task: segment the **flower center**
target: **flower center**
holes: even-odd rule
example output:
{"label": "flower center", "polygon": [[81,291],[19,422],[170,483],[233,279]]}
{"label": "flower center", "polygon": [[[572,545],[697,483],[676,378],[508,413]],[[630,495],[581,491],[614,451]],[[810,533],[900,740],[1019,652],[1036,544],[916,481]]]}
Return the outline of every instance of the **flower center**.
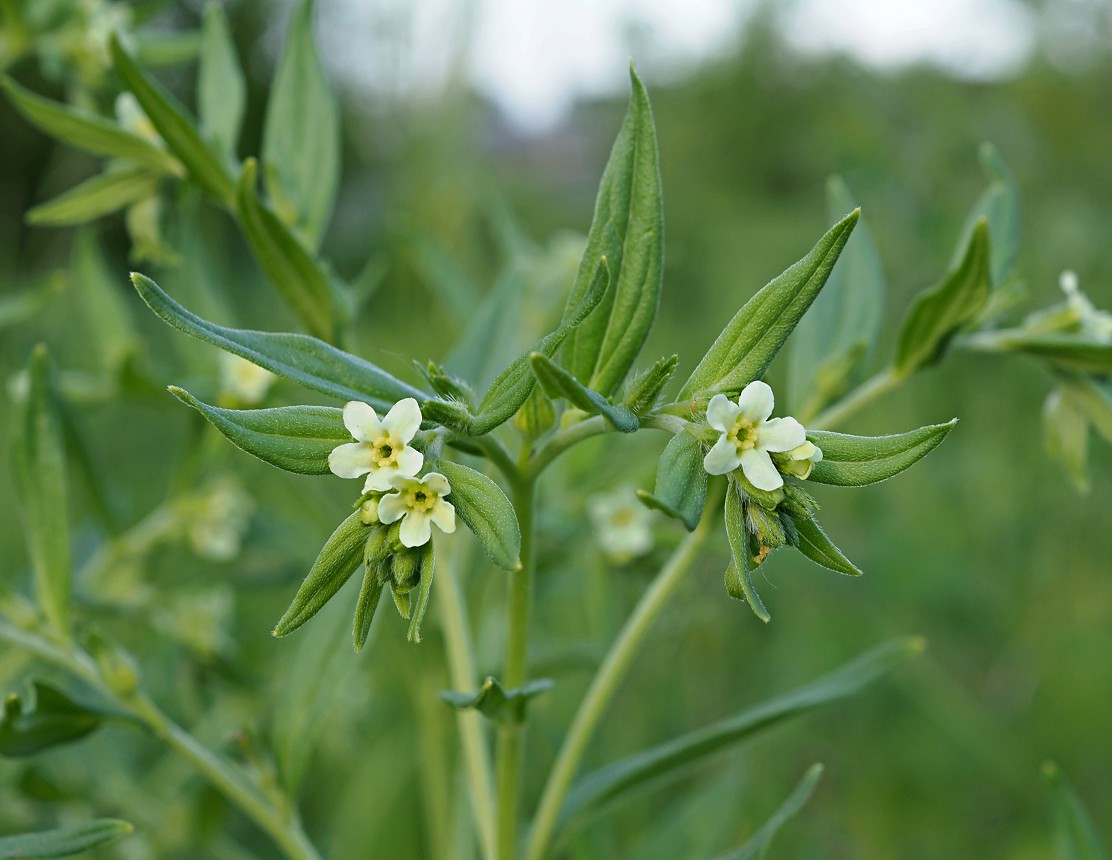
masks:
{"label": "flower center", "polygon": [[421,512],[426,512],[432,509],[435,505],[439,497],[434,493],[428,493],[423,490],[410,491],[407,506],[414,510]]}
{"label": "flower center", "polygon": [[728,437],[735,445],[739,453],[754,448],[757,442],[757,431],[755,425],[751,422],[743,418],[738,418],[733,427],[728,433]]}
{"label": "flower center", "polygon": [[385,468],[397,466],[397,453],[404,447],[404,443],[400,443],[387,433],[376,438],[371,444],[371,455],[376,468]]}
{"label": "flower center", "polygon": [[612,513],[611,521],[614,526],[621,527],[630,525],[634,521],[635,512],[627,508],[620,508]]}

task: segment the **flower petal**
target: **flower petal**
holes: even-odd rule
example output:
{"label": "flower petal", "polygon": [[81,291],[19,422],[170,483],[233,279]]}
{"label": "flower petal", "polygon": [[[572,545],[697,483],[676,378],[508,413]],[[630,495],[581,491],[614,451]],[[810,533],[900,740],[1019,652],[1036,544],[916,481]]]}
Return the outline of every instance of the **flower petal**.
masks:
{"label": "flower petal", "polygon": [[359,442],[340,444],[328,455],[328,462],[331,472],[341,478],[356,478],[371,471],[373,465],[371,447],[365,443]]}
{"label": "flower petal", "polygon": [[428,513],[429,518],[445,533],[453,533],[456,529],[456,514],[454,506],[450,503],[442,500],[436,503]]}
{"label": "flower petal", "polygon": [[738,454],[737,447],[724,433],[706,455],[703,462],[704,468],[709,474],[716,475],[726,474],[736,469],[740,464],[741,460]]}
{"label": "flower petal", "polygon": [[354,438],[361,442],[370,441],[381,431],[381,424],[375,411],[369,404],[358,401],[348,401],[343,408],[343,418],[345,426]]}
{"label": "flower petal", "polygon": [[409,509],[401,495],[397,493],[394,493],[383,496],[379,501],[378,512],[379,521],[384,524],[390,524],[395,522],[400,519],[408,513]]}
{"label": "flower petal", "polygon": [[816,464],[822,461],[823,457],[822,449],[818,446],[814,446],[814,451],[811,456],[812,463]]}
{"label": "flower petal", "polygon": [[757,448],[767,451],[778,452],[786,452],[803,444],[806,440],[806,432],[804,428],[795,418],[787,417],[768,420],[761,424],[758,430]]}
{"label": "flower petal", "polygon": [[724,394],[716,394],[708,403],[706,416],[707,422],[712,428],[724,433],[728,432],[732,429],[740,410],[738,406],[730,401]]}
{"label": "flower petal", "polygon": [[416,476],[422,467],[424,462],[424,455],[418,450],[407,446],[395,452],[395,457],[397,465],[396,469],[396,473],[406,476]]}
{"label": "flower petal", "polygon": [[399,534],[400,541],[405,546],[411,548],[422,546],[431,539],[431,525],[429,516],[426,512],[411,510],[402,522]]}
{"label": "flower petal", "polygon": [[371,470],[364,485],[363,492],[385,492],[393,489],[392,479],[400,474],[396,467],[379,467]]}
{"label": "flower petal", "polygon": [[760,490],[769,491],[775,490],[783,486],[783,479],[767,452],[759,449],[748,449],[741,457],[741,467],[745,476],[753,486]]}
{"label": "flower petal", "polygon": [[382,421],[382,426],[394,437],[404,442],[409,442],[419,430],[422,419],[422,414],[418,402],[413,398],[404,398],[396,403],[390,410]]}
{"label": "flower petal", "polygon": [[757,380],[748,384],[742,391],[738,400],[739,412],[742,417],[755,424],[767,420],[774,410],[774,395],[771,387],[762,381]]}
{"label": "flower petal", "polygon": [[450,484],[447,478],[443,474],[435,472],[428,472],[421,480],[424,487],[428,490],[442,497],[451,494],[451,489]]}

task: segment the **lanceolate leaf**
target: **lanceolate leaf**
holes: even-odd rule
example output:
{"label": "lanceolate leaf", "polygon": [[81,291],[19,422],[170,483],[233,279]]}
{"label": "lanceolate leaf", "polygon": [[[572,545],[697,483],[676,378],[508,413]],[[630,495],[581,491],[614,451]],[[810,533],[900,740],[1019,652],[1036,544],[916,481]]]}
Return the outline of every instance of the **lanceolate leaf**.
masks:
{"label": "lanceolate leaf", "polygon": [[400,400],[410,396],[423,402],[429,395],[402,382],[371,363],[307,335],[263,332],[228,328],[203,320],[177,303],[152,280],[139,273],[133,273],[132,281],[143,299],[156,314],[172,326],[315,391],[343,400],[362,400],[382,411]]}
{"label": "lanceolate leaf", "polygon": [[133,826],[126,821],[111,819],[100,819],[80,824],[64,826],[53,830],[0,837],[0,860],[15,860],[19,858],[53,858],[70,856],[107,843],[133,832]]}
{"label": "lanceolate leaf", "polygon": [[785,823],[798,814],[811,797],[820,779],[824,769],[821,764],[815,764],[808,770],[790,795],[753,837],[737,850],[721,857],[719,860],[763,860],[774,838]]}
{"label": "lanceolate leaf", "polygon": [[989,185],[968,215],[962,234],[962,240],[955,252],[952,267],[958,267],[967,242],[981,219],[986,220],[991,240],[991,254],[990,271],[993,286],[1000,286],[1011,273],[1019,248],[1020,232],[1019,194],[1011,173],[996,149],[990,142],[981,144],[979,156],[982,167],[989,180]]}
{"label": "lanceolate leaf", "polygon": [[957,418],[943,424],[929,425],[907,433],[876,437],[863,437],[825,431],[811,431],[807,437],[823,451],[823,460],[815,465],[809,478],[812,482],[842,486],[862,486],[885,480],[907,469],[934,449],[956,425]]}
{"label": "lanceolate leaf", "polygon": [[95,731],[103,723],[104,714],[83,706],[59,689],[42,681],[33,681],[34,704],[27,708],[17,694],[9,696],[3,706],[3,712],[0,716],[0,756],[19,757],[34,755],[46,749],[76,741]]}
{"label": "lanceolate leaf", "polygon": [[636,431],[640,426],[640,421],[636,415],[625,406],[612,404],[600,393],[584,386],[569,373],[541,353],[532,353],[529,357],[533,372],[550,398],[565,398],[574,406],[590,414],[603,415],[619,432],[628,433]]}
{"label": "lanceolate leaf", "polygon": [[566,350],[566,364],[576,378],[607,397],[613,393],[625,378],[644,342],[655,317],[661,289],[663,249],[663,216],[655,129],[647,93],[631,67],[632,92],[630,106],[603,175],[588,240],[576,280],[568,299],[569,316],[589,290],[598,258],[604,256],[609,260],[614,288],[606,298],[598,314],[581,326],[570,339]]}
{"label": "lanceolate leaf", "polygon": [[637,496],[647,507],[660,511],[683,522],[688,531],[693,531],[698,524],[706,502],[708,475],[702,464],[703,452],[697,439],[690,432],[682,432],[674,435],[665,448],[658,463],[655,487],[652,495],[638,490]]}
{"label": "lanceolate leaf", "polygon": [[1079,797],[1063,776],[1056,763],[1048,762],[1043,766],[1043,775],[1051,791],[1055,833],[1055,860],[1107,860],[1108,856],[1102,844],[1095,826]]}
{"label": "lanceolate leaf", "polygon": [[185,390],[172,386],[168,390],[181,401],[197,409],[224,435],[238,447],[266,462],[291,472],[314,475],[329,473],[328,456],[335,447],[352,440],[343,423],[342,408],[311,406],[294,406],[247,410],[226,409],[201,402]]}
{"label": "lanceolate leaf", "polygon": [[682,388],[677,400],[685,400],[697,396],[707,396],[720,392],[731,393],[739,391],[749,382],[761,376],[824,285],[859,218],[859,209],[846,216],[822,237],[809,254],[764,287],[743,306],[719,336]]}
{"label": "lanceolate leaf", "polygon": [[103,216],[152,195],[155,191],[159,177],[145,168],[126,168],[106,172],[92,178],[54,198],[29,210],[25,216],[28,223],[38,225],[63,226],[83,223]]}
{"label": "lanceolate leaf", "polygon": [[797,533],[796,548],[809,559],[822,566],[839,573],[853,576],[860,575],[861,571],[832,543],[816,520],[811,517],[791,517]]}
{"label": "lanceolate leaf", "polygon": [[925,644],[921,638],[909,637],[891,641],[869,651],[829,674],[794,691],[741,712],[736,715],[611,764],[585,776],[572,788],[561,812],[560,819],[563,824],[582,813],[597,811],[601,806],[654,779],[667,776],[706,759],[781,723],[788,718],[801,715],[827,704],[856,695],[866,687],[924,650]]}
{"label": "lanceolate leaf", "polygon": [[493,562],[503,569],[512,571],[520,568],[521,532],[513,506],[500,488],[492,479],[473,469],[447,460],[440,460],[435,468],[448,478],[452,490],[448,499],[455,507],[457,514],[479,539]]}
{"label": "lanceolate leaf", "polygon": [[751,564],[748,532],[746,526],[740,487],[730,480],[725,503],[725,522],[732,560],[726,575],[726,588],[731,597],[746,601],[758,618],[767,623],[771,620],[771,616],[754,588],[751,577]]}
{"label": "lanceolate leaf", "polygon": [[205,7],[203,16],[197,88],[198,111],[201,127],[206,136],[213,140],[225,155],[234,157],[246,102],[246,87],[222,6],[214,0],[210,0]]}

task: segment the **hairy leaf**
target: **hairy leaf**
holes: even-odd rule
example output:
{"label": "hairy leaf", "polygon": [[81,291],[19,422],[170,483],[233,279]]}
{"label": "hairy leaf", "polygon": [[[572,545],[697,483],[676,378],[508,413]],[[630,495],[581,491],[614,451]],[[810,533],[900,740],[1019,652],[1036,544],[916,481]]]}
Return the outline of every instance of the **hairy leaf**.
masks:
{"label": "hairy leaf", "polygon": [[707,498],[708,476],[703,466],[703,452],[697,439],[690,432],[682,432],[673,436],[663,451],[658,463],[655,487],[652,494],[639,490],[637,496],[647,507],[660,511],[683,522],[688,531],[694,531],[701,517]]}
{"label": "hairy leaf", "polygon": [[855,576],[863,573],[830,540],[816,520],[810,517],[799,516],[791,518],[796,530],[796,540],[794,544],[801,553],[816,563],[833,571],[847,575]]}
{"label": "hairy leaf", "polygon": [[815,465],[809,478],[812,482],[842,486],[863,486],[885,480],[909,468],[937,447],[957,423],[957,418],[943,424],[929,425],[907,433],[876,437],[855,436],[827,431],[811,431],[807,438],[823,451],[823,460]]}
{"label": "hairy leaf", "polygon": [[534,374],[547,395],[552,398],[565,398],[574,406],[590,414],[603,415],[619,432],[628,433],[636,431],[641,426],[637,416],[625,406],[612,404],[600,393],[584,386],[573,376],[541,353],[530,353],[529,360]]}
{"label": "hairy leaf", "polygon": [[736,483],[730,480],[725,503],[725,520],[728,540],[731,551],[731,562],[726,574],[726,588],[731,597],[747,602],[755,615],[767,624],[771,617],[752,584],[749,535],[746,525],[742,499],[742,491]]}
{"label": "hairy leaf", "polygon": [[476,536],[493,562],[501,568],[511,571],[520,569],[521,531],[514,508],[497,483],[482,473],[463,465],[446,460],[440,460],[435,468],[448,478],[451,488],[450,499],[458,515]]}

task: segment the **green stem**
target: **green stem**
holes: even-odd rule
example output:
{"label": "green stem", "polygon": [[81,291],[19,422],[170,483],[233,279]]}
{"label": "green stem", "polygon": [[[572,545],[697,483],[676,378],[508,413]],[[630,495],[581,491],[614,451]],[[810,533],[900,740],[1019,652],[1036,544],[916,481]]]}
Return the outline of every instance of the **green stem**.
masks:
{"label": "green stem", "polygon": [[525,851],[525,860],[541,860],[545,855],[558,820],[560,809],[596,728],[628,671],[648,632],[697,556],[719,515],[720,499],[710,499],[696,529],[684,538],[637,604],[598,670],[570,726],[544,788]]}
{"label": "green stem", "polygon": [[[593,416],[556,433],[541,449],[534,454],[522,472],[527,479],[533,480],[562,453],[585,439],[613,431],[612,426],[601,416]],[[658,413],[641,418],[644,428],[666,430],[674,434],[682,429],[685,422],[677,416]]]}
{"label": "green stem", "polygon": [[879,372],[808,422],[806,426],[810,429],[827,429],[842,422],[850,415],[874,400],[892,390],[904,381],[905,377],[898,374],[890,367]]}
{"label": "green stem", "polygon": [[12,643],[84,680],[115,705],[129,712],[155,736],[193,765],[209,782],[267,833],[291,860],[320,860],[320,856],[309,841],[296,817],[285,815],[256,790],[244,776],[173,721],[142,693],[123,695],[115,691],[105,682],[95,661],[82,650],[64,648],[32,632],[0,621],[0,638]]}

